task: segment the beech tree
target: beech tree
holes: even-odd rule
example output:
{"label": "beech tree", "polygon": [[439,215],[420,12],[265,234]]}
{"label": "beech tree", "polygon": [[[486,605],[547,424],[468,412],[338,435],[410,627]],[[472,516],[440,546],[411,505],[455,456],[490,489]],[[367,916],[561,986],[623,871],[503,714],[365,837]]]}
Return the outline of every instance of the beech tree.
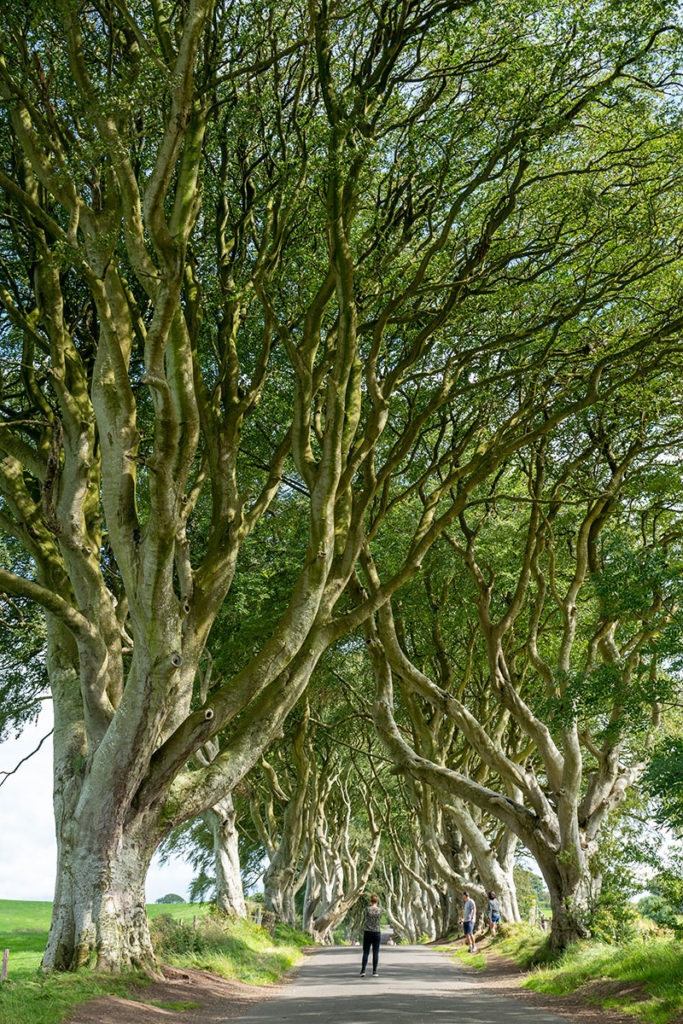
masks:
{"label": "beech tree", "polygon": [[[409,630],[398,631],[389,601],[379,612],[376,629],[371,627],[371,652],[378,683],[377,723],[396,763],[403,771],[494,816],[514,832],[533,854],[548,886],[553,912],[551,943],[556,949],[587,933],[587,905],[601,885],[595,856],[601,831],[611,812],[618,808],[642,773],[661,718],[661,702],[676,687],[665,671],[668,654],[678,646],[680,523],[667,498],[679,472],[670,455],[678,443],[675,424],[668,419],[665,398],[650,420],[641,413],[639,425],[624,426],[636,412],[627,402],[623,418],[603,409],[576,438],[542,444],[522,459],[528,488],[525,496],[503,475],[478,508],[460,515],[458,529],[445,535],[472,583],[473,592],[456,595],[442,591],[444,605],[431,607],[436,620],[448,615],[452,600],[471,600],[477,612],[476,631],[491,690],[503,713],[499,729],[479,713],[466,677],[459,674],[440,629],[433,632],[437,658],[445,667],[449,685],[417,661]],[[398,678],[428,721],[435,713],[452,723],[489,771],[482,775],[410,746],[398,730],[392,708],[392,678]],[[521,538],[517,545],[499,537],[505,525]],[[514,516],[503,510],[508,502],[520,509]]]}
{"label": "beech tree", "polygon": [[[255,788],[250,800],[251,816],[268,860],[268,865],[263,874],[264,904],[277,918],[294,927],[296,923],[295,896],[304,885],[312,852],[312,835],[319,804],[319,781],[315,770],[311,779],[312,764],[315,760],[308,733],[309,715],[307,708],[292,737],[289,772],[279,771],[264,757],[260,763],[265,785],[261,790]],[[265,814],[261,810],[261,798],[265,803]],[[278,803],[280,813],[275,812]]]}
{"label": "beech tree", "polygon": [[[374,613],[417,569],[442,530],[455,521],[471,494],[513,451],[546,434],[622,380],[643,376],[679,337],[674,301],[663,283],[636,309],[619,297],[672,263],[676,231],[655,229],[670,192],[657,164],[668,147],[665,122],[655,123],[643,90],[667,88],[673,37],[667,4],[641,2],[573,4],[519,3],[505,20],[480,0],[395,0],[379,7],[362,0],[244,8],[229,1],[66,0],[5,11],[0,67],[2,383],[0,437],[0,525],[5,536],[0,590],[45,612],[47,668],[54,706],[54,798],[58,852],[57,885],[44,969],[155,967],[144,907],[144,878],[153,850],[170,829],[225,799],[280,730],[326,647]],[[261,521],[299,499],[306,543],[277,622],[200,699],[200,665],[244,547]],[[403,514],[414,526],[388,574],[366,596],[348,589],[359,555],[380,545]],[[623,110],[643,131],[627,142]]]}
{"label": "beech tree", "polygon": [[[449,933],[462,918],[462,890],[472,891],[480,906],[487,901],[487,892],[493,888],[498,894],[504,921],[520,920],[513,871],[518,841],[513,832],[475,807],[410,775],[402,775],[399,787],[390,786],[374,765],[376,761],[386,769],[384,758],[365,741],[368,747],[366,775],[374,777],[372,785],[381,808],[382,845],[380,855],[382,885],[392,877],[396,884],[393,894],[383,887],[385,903],[401,934],[435,938]],[[468,701],[487,731],[505,738],[510,756],[517,756],[526,745],[506,728],[510,718],[493,698],[487,674],[474,656],[474,638],[470,623],[465,621],[462,632],[451,623],[446,640],[442,632],[442,613],[453,613],[448,597],[448,584],[455,584],[437,549],[424,567],[420,578],[401,591],[400,606],[411,610],[398,616],[398,632],[423,672],[429,664],[442,687],[468,692]],[[452,721],[439,710],[430,707],[399,678],[394,713],[403,736],[419,755],[453,767],[483,782],[491,772]],[[370,717],[374,699],[367,685],[367,663],[360,646],[352,650],[347,641],[337,676],[348,705],[347,717]],[[441,601],[434,592],[435,564],[441,567]],[[441,645],[434,648],[431,643],[431,631],[435,631]],[[426,619],[429,623],[427,637],[423,631]]]}

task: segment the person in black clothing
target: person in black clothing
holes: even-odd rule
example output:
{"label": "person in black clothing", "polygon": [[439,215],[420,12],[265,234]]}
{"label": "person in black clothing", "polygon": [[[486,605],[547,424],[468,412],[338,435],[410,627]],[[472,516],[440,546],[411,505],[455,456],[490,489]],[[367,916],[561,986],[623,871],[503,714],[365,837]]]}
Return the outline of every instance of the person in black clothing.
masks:
{"label": "person in black clothing", "polygon": [[360,977],[364,977],[371,947],[373,956],[372,965],[372,974],[374,978],[379,974],[377,970],[381,935],[380,924],[382,911],[379,905],[379,900],[377,894],[371,894],[370,899],[370,904],[365,911],[362,966],[360,973]]}

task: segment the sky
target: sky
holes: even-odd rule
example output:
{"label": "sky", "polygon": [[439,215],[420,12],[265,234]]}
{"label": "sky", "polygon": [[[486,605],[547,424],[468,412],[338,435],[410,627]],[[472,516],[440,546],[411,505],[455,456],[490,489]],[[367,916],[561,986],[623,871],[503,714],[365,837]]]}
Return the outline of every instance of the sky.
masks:
{"label": "sky", "polygon": [[[0,899],[52,900],[55,880],[56,850],[51,796],[52,766],[51,738],[45,742],[40,750],[0,787]],[[193,870],[178,857],[161,867],[155,855],[147,877],[147,902],[152,903],[165,894],[173,892],[187,898]],[[8,740],[0,744],[0,771],[11,771],[21,759],[33,750],[52,727],[52,711],[50,702],[46,701],[37,724],[26,728],[18,740]]]}

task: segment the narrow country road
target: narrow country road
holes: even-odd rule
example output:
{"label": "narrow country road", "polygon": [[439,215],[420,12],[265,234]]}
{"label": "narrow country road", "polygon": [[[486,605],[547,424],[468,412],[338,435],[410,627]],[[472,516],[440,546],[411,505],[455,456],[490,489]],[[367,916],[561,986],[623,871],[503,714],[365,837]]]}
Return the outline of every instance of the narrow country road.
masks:
{"label": "narrow country road", "polygon": [[473,986],[471,970],[458,965],[442,954],[423,946],[383,947],[380,954],[379,976],[373,979],[370,968],[365,978],[359,976],[361,953],[359,947],[334,947],[322,950],[307,958],[296,980],[279,995],[255,1006],[248,1012],[231,1020],[231,1024],[273,1024],[284,1021],[302,1024],[433,1024],[567,1024],[567,1018],[533,1008],[518,1000],[497,994],[487,995],[483,986]]}

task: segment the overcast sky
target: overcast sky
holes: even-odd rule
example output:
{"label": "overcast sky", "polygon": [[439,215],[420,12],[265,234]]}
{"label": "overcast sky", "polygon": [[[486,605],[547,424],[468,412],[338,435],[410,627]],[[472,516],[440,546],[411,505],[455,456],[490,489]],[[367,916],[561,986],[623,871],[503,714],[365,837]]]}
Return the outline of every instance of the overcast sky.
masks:
{"label": "overcast sky", "polygon": [[[38,752],[0,787],[0,899],[52,900],[55,878],[56,849],[51,797],[52,781],[52,750],[50,737]],[[147,901],[151,903],[167,893],[173,892],[187,898],[192,872],[189,866],[177,859],[163,867],[154,858],[147,879]],[[44,709],[36,725],[26,729],[19,739],[0,743],[0,771],[10,771],[27,754],[35,748],[52,727],[52,711],[50,702],[46,700]]]}

